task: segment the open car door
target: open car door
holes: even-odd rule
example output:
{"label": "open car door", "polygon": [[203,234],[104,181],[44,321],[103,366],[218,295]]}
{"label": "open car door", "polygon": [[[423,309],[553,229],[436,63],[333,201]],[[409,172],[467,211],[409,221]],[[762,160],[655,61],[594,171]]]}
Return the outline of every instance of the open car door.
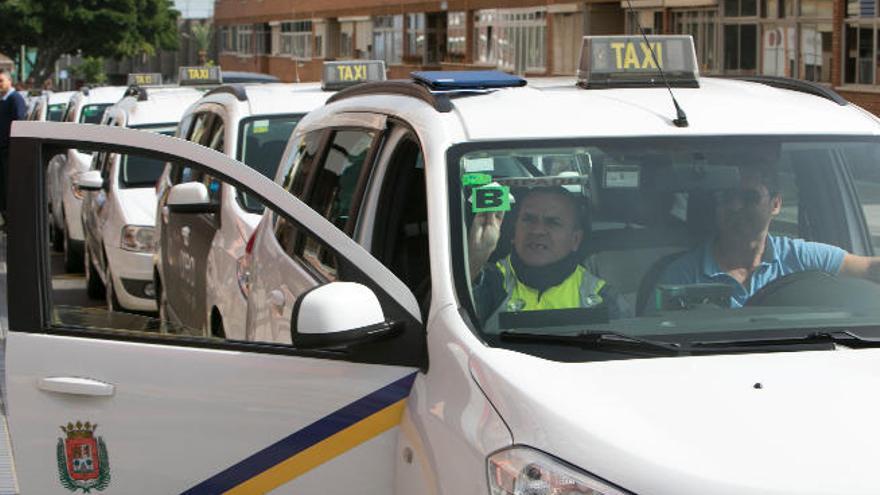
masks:
{"label": "open car door", "polygon": [[[8,232],[9,333],[6,348],[6,376],[9,426],[21,492],[43,494],[109,490],[116,493],[265,493],[280,487],[286,493],[391,493],[397,428],[412,385],[426,364],[425,338],[417,301],[404,284],[366,251],[314,211],[255,170],[206,147],[156,133],[69,123],[16,122],[12,129],[10,184],[16,184],[9,201]],[[354,295],[373,292],[386,321],[371,324],[374,337],[328,345],[311,340],[307,346],[274,342],[235,341],[208,336],[143,316],[61,304],[50,281],[49,230],[44,183],[48,159],[65,148],[143,156],[193,167],[244,190],[327,246],[339,260]],[[300,309],[306,312],[305,294]]]}

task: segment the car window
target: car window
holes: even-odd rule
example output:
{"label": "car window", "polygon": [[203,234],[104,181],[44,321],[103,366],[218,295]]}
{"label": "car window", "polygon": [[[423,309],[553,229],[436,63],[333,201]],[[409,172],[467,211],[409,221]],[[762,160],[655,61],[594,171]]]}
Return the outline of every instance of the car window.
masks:
{"label": "car window", "polygon": [[79,121],[80,123],[99,124],[101,122],[105,109],[111,105],[109,104],[88,104],[83,107]]}
{"label": "car window", "polygon": [[[828,320],[850,314],[849,304],[875,289],[863,289],[835,301],[788,297],[785,302],[797,308],[761,307],[764,294],[783,290],[769,283],[799,272],[835,275],[861,231],[844,206],[848,186],[842,181],[847,160],[875,243],[879,233],[874,208],[877,185],[877,142],[853,138],[744,137],[694,139],[614,139],[541,145],[509,143],[461,146],[452,156],[454,210],[450,230],[457,237],[459,289],[473,305],[474,318],[485,335],[543,325],[541,332],[562,332],[593,327],[644,336],[655,331],[671,337],[689,333],[790,328],[794,325],[830,325]],[[743,239],[760,239],[769,248],[760,253],[756,270],[741,284],[723,269],[717,258]],[[579,301],[561,301],[572,294],[561,287],[576,276]],[[880,314],[867,313],[864,321],[880,321]],[[760,237],[766,227],[770,237]],[[666,327],[657,327],[659,316]]]}
{"label": "car window", "polygon": [[46,121],[62,121],[65,110],[66,112],[67,104],[65,103],[61,103],[59,104],[52,104],[48,106]]}
{"label": "car window", "polygon": [[352,227],[347,227],[350,213],[352,213],[353,203],[360,182],[365,176],[363,169],[377,134],[377,131],[355,130],[342,130],[333,133],[323,162],[317,169],[312,189],[308,194],[308,204],[343,231],[350,232]]}
{"label": "car window", "polygon": [[[286,173],[283,178],[282,185],[288,192],[301,199],[305,191],[307,182],[317,162],[321,144],[324,134],[321,130],[300,136],[292,148],[293,152],[290,155],[285,166]],[[295,247],[297,228],[283,217],[277,217],[274,226],[275,235],[279,243],[288,255],[293,256]]]}
{"label": "car window", "polygon": [[869,234],[872,247],[875,254],[880,253],[880,169],[877,165],[879,156],[877,149],[869,145],[848,147],[844,156],[862,207]]}
{"label": "car window", "polygon": [[[122,155],[119,166],[119,186],[122,188],[145,187],[154,187],[164,170],[165,162],[159,160],[138,155]],[[173,124],[168,125],[135,127],[135,128],[149,131],[171,136],[175,131]]]}
{"label": "car window", "polygon": [[[273,180],[277,172],[280,160],[293,130],[303,114],[288,115],[257,116],[244,119],[240,124],[238,154],[237,159],[258,171]],[[247,211],[255,213],[261,212],[263,208],[261,203],[243,191],[238,191],[238,198],[240,205]]]}

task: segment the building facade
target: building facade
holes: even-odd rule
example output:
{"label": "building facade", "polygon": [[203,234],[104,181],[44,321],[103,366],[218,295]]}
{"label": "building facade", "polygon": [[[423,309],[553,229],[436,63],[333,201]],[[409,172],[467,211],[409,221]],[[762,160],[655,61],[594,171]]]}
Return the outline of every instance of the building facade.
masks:
{"label": "building facade", "polygon": [[850,100],[880,115],[880,18],[876,0],[624,0],[620,1],[508,0],[399,0],[394,3],[378,0],[215,0],[215,11],[220,63],[226,70],[245,70],[270,73],[288,81],[318,81],[323,60],[366,58],[386,60],[390,78],[405,77],[413,70],[495,68],[529,76],[573,75],[576,67],[583,35],[634,33],[685,34],[693,35],[702,74],[739,76],[760,75],[794,77],[832,86]]}

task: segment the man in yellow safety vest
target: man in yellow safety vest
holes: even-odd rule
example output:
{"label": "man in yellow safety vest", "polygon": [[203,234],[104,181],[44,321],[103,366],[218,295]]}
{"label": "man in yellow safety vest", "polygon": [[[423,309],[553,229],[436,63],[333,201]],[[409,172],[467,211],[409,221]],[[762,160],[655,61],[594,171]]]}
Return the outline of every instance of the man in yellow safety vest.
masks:
{"label": "man in yellow safety vest", "polygon": [[487,262],[499,242],[503,212],[477,213],[468,235],[469,269],[479,318],[489,326],[497,326],[498,314],[502,312],[580,308],[591,308],[606,304],[610,318],[620,317],[620,299],[603,280],[593,275],[582,265],[583,255],[580,248],[586,234],[584,216],[578,198],[562,187],[545,187],[530,190],[521,198],[515,214],[511,254],[492,264]]}

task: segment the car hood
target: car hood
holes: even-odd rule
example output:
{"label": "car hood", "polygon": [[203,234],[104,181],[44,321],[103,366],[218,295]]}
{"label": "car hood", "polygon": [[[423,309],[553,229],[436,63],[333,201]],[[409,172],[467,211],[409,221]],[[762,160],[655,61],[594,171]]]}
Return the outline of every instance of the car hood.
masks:
{"label": "car hood", "polygon": [[880,428],[875,428],[880,412],[880,351],[872,349],[641,359],[588,363],[560,363],[502,349],[490,349],[471,360],[471,373],[512,430],[515,443],[535,447],[639,494],[738,494],[880,494]]}
{"label": "car hood", "polygon": [[126,224],[135,225],[142,225],[155,226],[157,197],[154,187],[146,187],[142,188],[137,188],[117,189],[117,195],[119,202]]}

